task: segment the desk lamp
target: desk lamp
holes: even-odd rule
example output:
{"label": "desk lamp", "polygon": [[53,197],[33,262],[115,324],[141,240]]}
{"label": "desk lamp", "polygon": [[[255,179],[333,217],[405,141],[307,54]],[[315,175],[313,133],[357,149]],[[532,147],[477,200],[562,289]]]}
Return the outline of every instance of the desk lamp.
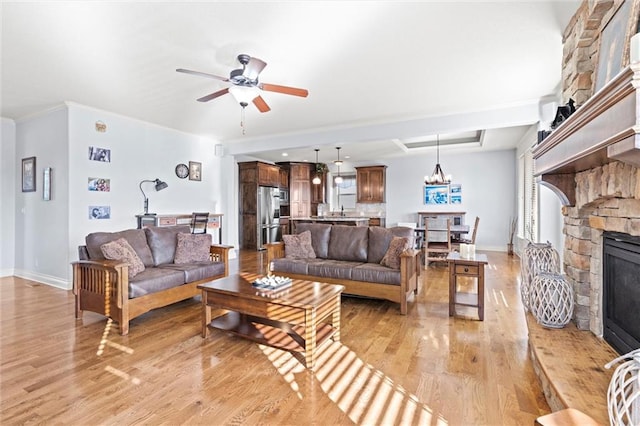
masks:
{"label": "desk lamp", "polygon": [[[146,182],[156,183],[155,184],[155,191],[159,191],[168,187],[167,183],[160,180],[160,179],[156,178],[155,180],[142,180],[139,185],[139,186],[144,198],[144,215],[149,215],[148,210],[148,198],[144,192],[142,188],[142,184]],[[150,213],[153,215],[156,213]]]}

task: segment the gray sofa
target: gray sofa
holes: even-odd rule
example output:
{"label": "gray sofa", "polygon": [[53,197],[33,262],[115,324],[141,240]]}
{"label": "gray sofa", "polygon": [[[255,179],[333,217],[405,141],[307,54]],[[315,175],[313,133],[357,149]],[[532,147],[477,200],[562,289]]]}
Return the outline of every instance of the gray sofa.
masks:
{"label": "gray sofa", "polygon": [[[76,318],[81,318],[84,310],[100,313],[119,322],[121,334],[126,335],[129,330],[129,320],[153,309],[190,298],[200,293],[196,285],[228,275],[228,253],[232,246],[212,245],[209,249],[209,261],[174,264],[178,233],[189,234],[191,228],[187,225],[165,227],[149,227],[142,229],[131,229],[118,232],[98,232],[87,235],[85,239],[86,245],[79,246],[79,261],[72,262],[73,274],[73,290],[76,300]],[[128,264],[122,261],[105,259],[101,249],[101,245],[124,237],[146,267],[143,271],[129,279]]]}
{"label": "gray sofa", "polygon": [[417,283],[420,272],[420,252],[412,248],[405,251],[400,257],[400,270],[392,269],[380,264],[394,236],[408,238],[412,243],[414,236],[413,229],[405,227],[386,228],[378,227],[360,227],[311,223],[300,223],[295,232],[300,233],[310,230],[311,242],[316,258],[285,258],[285,242],[266,244],[267,256],[267,273],[301,279],[345,285],[345,294],[384,299],[400,304],[400,311],[403,315],[407,313],[407,301],[411,294],[417,294]]}

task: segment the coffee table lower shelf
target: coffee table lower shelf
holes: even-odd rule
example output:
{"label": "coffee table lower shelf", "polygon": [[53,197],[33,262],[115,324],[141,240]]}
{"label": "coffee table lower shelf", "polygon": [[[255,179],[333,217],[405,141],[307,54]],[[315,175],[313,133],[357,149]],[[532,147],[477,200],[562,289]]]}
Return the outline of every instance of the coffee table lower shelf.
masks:
{"label": "coffee table lower shelf", "polygon": [[[286,323],[253,316],[231,311],[212,320],[208,327],[229,332],[261,344],[295,353],[304,353],[306,348],[303,336],[305,331],[303,326],[292,326]],[[320,323],[317,328],[316,345],[318,346],[334,335],[335,330],[330,324],[324,323]]]}

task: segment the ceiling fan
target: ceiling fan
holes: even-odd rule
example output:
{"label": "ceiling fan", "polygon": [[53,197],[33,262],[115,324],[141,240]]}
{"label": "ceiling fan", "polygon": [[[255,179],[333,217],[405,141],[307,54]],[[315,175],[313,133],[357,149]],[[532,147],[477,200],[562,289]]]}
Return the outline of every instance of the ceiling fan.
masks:
{"label": "ceiling fan", "polygon": [[207,102],[230,92],[239,102],[244,109],[251,100],[261,113],[268,112],[270,108],[256,89],[303,97],[308,97],[308,91],[304,89],[265,83],[260,83],[258,79],[260,72],[266,67],[267,63],[257,58],[244,54],[240,54],[237,58],[242,65],[242,69],[236,69],[231,71],[229,77],[223,77],[207,73],[180,68],[175,71],[219,80],[231,83],[233,86],[219,90],[196,100],[200,102]]}

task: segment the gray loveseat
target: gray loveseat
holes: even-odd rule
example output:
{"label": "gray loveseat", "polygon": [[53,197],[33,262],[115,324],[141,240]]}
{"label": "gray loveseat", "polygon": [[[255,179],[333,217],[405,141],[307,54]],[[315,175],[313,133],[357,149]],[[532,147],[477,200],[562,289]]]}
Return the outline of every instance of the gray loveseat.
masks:
{"label": "gray loveseat", "polygon": [[267,273],[301,279],[345,285],[345,294],[356,295],[389,300],[400,304],[400,311],[403,315],[407,313],[407,301],[411,294],[417,294],[417,283],[420,272],[420,252],[412,248],[405,250],[400,257],[400,269],[393,269],[380,264],[394,236],[407,238],[413,242],[414,234],[413,229],[405,227],[386,228],[378,227],[360,227],[311,223],[299,223],[296,229],[297,234],[309,230],[311,234],[311,242],[316,258],[285,258],[285,242],[266,244],[267,256]]}
{"label": "gray loveseat", "polygon": [[[98,232],[87,235],[85,239],[87,245],[79,246],[79,261],[72,262],[73,274],[73,290],[76,301],[76,318],[81,318],[84,310],[100,313],[119,322],[121,335],[128,334],[130,320],[150,310],[193,297],[200,293],[196,285],[228,275],[228,253],[232,246],[210,245],[208,261],[175,264],[174,259],[179,233],[190,234],[190,227],[186,225],[165,227],[150,227],[142,229],[131,229],[118,232]],[[120,260],[106,260],[100,246],[123,237],[139,257],[145,267],[143,271],[129,279],[129,264]]]}

